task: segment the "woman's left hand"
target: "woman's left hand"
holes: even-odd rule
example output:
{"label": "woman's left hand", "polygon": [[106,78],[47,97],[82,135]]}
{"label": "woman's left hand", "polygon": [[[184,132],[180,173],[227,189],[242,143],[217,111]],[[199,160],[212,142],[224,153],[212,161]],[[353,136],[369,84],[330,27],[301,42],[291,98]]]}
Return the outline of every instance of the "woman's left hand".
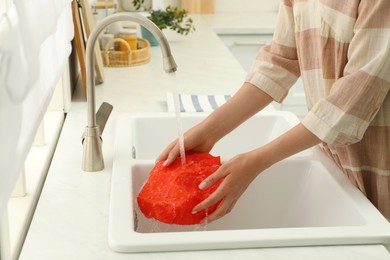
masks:
{"label": "woman's left hand", "polygon": [[237,201],[249,185],[256,177],[260,173],[275,163],[288,157],[296,153],[304,150],[318,144],[321,140],[307,129],[301,122],[299,124],[269,143],[261,147],[246,153],[241,154],[236,156],[224,164],[215,172],[205,179],[199,186],[200,189],[206,189],[214,184],[219,180],[225,178],[220,185],[210,196],[193,208],[194,213],[204,210],[218,202],[221,201],[216,210],[203,221],[211,222],[225,215],[231,211]]}
{"label": "woman's left hand", "polygon": [[216,210],[202,221],[204,223],[209,223],[218,219],[229,213],[233,208],[237,201],[247,188],[249,185],[262,170],[261,162],[256,162],[255,158],[253,158],[253,154],[251,152],[242,154],[236,156],[224,164],[215,172],[205,179],[198,187],[203,190],[208,188],[215,184],[219,180],[223,178],[224,179],[218,188],[207,198],[193,208],[193,214],[206,209],[220,201],[221,201]]}

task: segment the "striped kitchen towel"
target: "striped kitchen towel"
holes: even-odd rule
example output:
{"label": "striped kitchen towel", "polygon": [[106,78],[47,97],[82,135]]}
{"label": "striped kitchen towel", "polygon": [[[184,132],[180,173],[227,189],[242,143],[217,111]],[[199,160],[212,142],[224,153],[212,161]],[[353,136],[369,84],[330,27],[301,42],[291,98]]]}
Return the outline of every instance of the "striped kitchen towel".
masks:
{"label": "striped kitchen towel", "polygon": [[[182,112],[209,112],[214,110],[223,104],[232,97],[229,95],[205,95],[183,94],[179,94],[179,98],[180,110]],[[168,92],[167,95],[168,111],[170,112],[175,111],[174,104],[173,94],[170,92]]]}

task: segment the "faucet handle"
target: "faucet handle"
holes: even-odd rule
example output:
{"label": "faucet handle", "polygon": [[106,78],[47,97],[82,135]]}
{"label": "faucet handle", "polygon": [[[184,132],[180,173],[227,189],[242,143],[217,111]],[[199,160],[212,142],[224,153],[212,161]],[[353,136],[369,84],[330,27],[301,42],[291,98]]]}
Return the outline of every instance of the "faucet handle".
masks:
{"label": "faucet handle", "polygon": [[96,114],[96,123],[98,127],[99,125],[100,135],[102,134],[105,127],[107,121],[113,109],[113,106],[110,104],[106,102],[103,102],[101,106],[99,108]]}

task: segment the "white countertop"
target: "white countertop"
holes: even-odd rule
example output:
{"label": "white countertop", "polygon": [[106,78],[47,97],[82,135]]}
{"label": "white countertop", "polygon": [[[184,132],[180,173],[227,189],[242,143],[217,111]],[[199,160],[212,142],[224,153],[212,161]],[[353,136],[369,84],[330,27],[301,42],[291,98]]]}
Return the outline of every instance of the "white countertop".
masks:
{"label": "white countertop", "polygon": [[[112,251],[107,244],[108,213],[110,193],[110,184],[115,126],[115,119],[119,114],[135,112],[158,112],[167,111],[166,92],[171,91],[169,77],[163,72],[160,51],[156,46],[152,51],[152,60],[150,64],[138,67],[105,70],[106,82],[96,87],[97,104],[106,101],[114,105],[114,110],[103,134],[103,151],[105,159],[105,170],[97,173],[86,173],[81,170],[82,147],[81,142],[81,135],[86,124],[86,104],[81,92],[76,93],[72,107],[66,118],[54,157],[33,219],[20,256],[21,260],[72,259],[185,259],[301,259],[390,259],[390,255],[384,247],[379,245],[278,248],[181,252],[122,254]],[[196,33],[187,37],[166,33],[171,43],[172,51],[178,65],[177,80],[182,93],[201,94],[233,94],[244,80],[245,72],[210,28],[210,16],[206,17],[207,22],[200,16],[195,16]]]}

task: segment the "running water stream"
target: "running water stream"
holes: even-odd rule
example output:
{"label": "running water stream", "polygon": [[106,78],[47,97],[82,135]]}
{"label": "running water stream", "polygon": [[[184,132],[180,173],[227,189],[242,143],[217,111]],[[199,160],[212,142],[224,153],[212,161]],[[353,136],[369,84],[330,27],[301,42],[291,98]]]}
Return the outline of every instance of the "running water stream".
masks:
{"label": "running water stream", "polygon": [[177,83],[175,71],[171,73],[169,73],[169,74],[172,84],[173,95],[174,105],[176,116],[178,135],[180,156],[182,165],[184,165],[186,161],[185,155],[184,136],[182,126],[182,122],[181,118],[180,113],[179,92],[179,88]]}
{"label": "running water stream", "polygon": [[[183,166],[186,162],[185,154],[184,135],[182,127],[181,113],[180,109],[179,90],[179,86],[178,86],[175,72],[171,73],[169,73],[172,84],[173,93],[174,107],[176,115],[177,127],[178,132],[179,146],[181,161],[181,162]],[[206,209],[206,222],[202,224],[196,225],[194,225],[194,227],[193,231],[206,231],[208,222],[207,221],[208,213],[208,209]]]}

